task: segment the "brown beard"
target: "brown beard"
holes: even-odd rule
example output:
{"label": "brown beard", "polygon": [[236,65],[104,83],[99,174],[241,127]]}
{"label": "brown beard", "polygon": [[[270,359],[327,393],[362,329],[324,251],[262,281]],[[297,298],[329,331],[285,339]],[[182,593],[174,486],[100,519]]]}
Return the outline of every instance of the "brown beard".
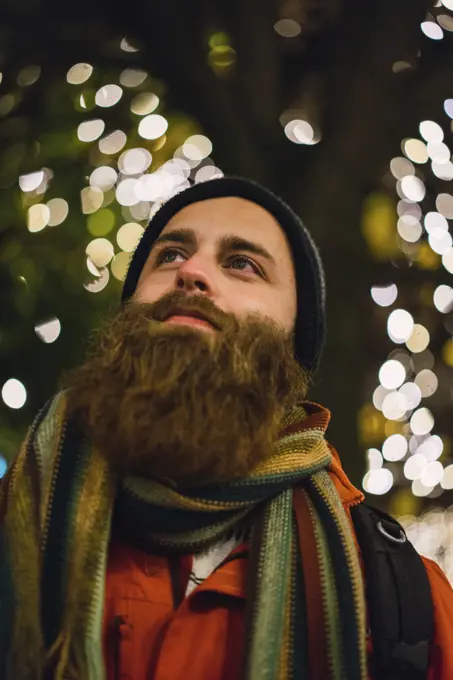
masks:
{"label": "brown beard", "polygon": [[[246,476],[261,462],[271,456],[284,412],[306,397],[310,376],[294,359],[293,336],[270,319],[253,314],[241,320],[216,308],[207,297],[174,291],[152,304],[130,302],[95,333],[86,361],[65,378],[64,387],[68,388],[69,413],[77,418],[94,444],[103,452],[120,475],[137,475],[153,478],[176,487],[191,487],[225,483]],[[218,329],[212,333],[187,326],[162,323],[176,309],[188,312],[201,312]]]}

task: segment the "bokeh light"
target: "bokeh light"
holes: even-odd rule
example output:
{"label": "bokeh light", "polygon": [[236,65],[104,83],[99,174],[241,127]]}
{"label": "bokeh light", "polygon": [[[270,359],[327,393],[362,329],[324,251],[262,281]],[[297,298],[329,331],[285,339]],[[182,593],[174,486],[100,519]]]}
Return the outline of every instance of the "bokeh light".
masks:
{"label": "bokeh light", "polygon": [[37,335],[44,343],[49,344],[55,342],[59,336],[61,332],[61,324],[58,318],[55,317],[53,318],[35,325],[35,331]]}
{"label": "bokeh light", "polygon": [[93,72],[93,68],[90,64],[84,63],[78,63],[71,67],[67,73],[66,77],[67,83],[74,85],[78,85],[82,84],[88,80],[91,76]]}
{"label": "bokeh light", "polygon": [[27,393],[25,387],[22,382],[14,378],[11,378],[5,382],[2,388],[2,392],[1,392],[3,401],[10,409],[19,409],[23,407],[27,398]]}
{"label": "bokeh light", "polygon": [[105,128],[105,124],[103,120],[99,119],[93,119],[82,123],[78,126],[77,133],[78,139],[83,142],[91,142],[99,138],[103,133]]}
{"label": "bokeh light", "polygon": [[140,121],[138,128],[139,135],[145,139],[153,140],[158,138],[165,134],[168,127],[168,122],[164,117],[158,114],[153,114],[147,116]]}

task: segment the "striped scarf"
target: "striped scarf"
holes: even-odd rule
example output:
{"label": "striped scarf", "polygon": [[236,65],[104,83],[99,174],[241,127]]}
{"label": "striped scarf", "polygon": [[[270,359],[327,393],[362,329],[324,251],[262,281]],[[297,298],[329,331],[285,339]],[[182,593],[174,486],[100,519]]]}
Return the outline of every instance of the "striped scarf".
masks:
{"label": "striped scarf", "polygon": [[273,456],[258,466],[249,477],[220,487],[211,486],[182,493],[145,478],[115,479],[106,460],[66,416],[66,396],[64,392],[50,401],[37,417],[0,490],[0,551],[0,677],[6,680],[101,680],[106,677],[102,649],[102,625],[108,546],[111,532],[125,535],[144,550],[171,553],[195,552],[208,546],[242,521],[251,523],[247,609],[247,636],[243,678],[247,680],[283,680],[313,678],[309,652],[310,594],[319,593],[315,607],[321,610],[327,680],[366,680],[365,609],[361,571],[349,521],[327,470],[332,454],[324,435],[331,414],[316,404],[305,402],[286,414]]}

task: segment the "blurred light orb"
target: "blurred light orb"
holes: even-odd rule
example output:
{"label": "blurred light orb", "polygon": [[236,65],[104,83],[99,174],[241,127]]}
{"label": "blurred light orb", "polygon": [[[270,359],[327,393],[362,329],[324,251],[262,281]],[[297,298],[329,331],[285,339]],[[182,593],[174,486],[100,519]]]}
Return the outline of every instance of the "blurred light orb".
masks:
{"label": "blurred light orb", "polygon": [[102,238],[96,238],[89,243],[86,249],[86,254],[97,267],[105,267],[110,262],[114,255],[114,249],[112,244],[108,239]]}
{"label": "blurred light orb", "polygon": [[405,343],[412,335],[414,328],[414,320],[411,314],[407,311],[403,309],[398,309],[391,312],[388,318],[387,325],[388,332],[391,336],[393,341],[400,344]]}
{"label": "blurred light orb", "polygon": [[453,99],[446,99],[444,102],[444,109],[447,115],[452,119],[453,119]]}
{"label": "blurred light orb", "polygon": [[377,448],[371,448],[367,450],[366,454],[368,462],[368,470],[377,469],[381,468],[383,464],[383,457],[381,453]]}
{"label": "blurred light orb", "polygon": [[399,73],[411,68],[412,68],[412,66],[409,62],[401,60],[400,60],[393,63],[392,68],[393,73]]}
{"label": "blurred light orb", "polygon": [[428,463],[424,469],[422,474],[420,478],[421,483],[425,486],[429,486],[433,487],[440,483],[442,479],[444,470],[443,465],[438,461],[433,461]]}
{"label": "blurred light orb", "polygon": [[95,97],[95,101],[96,105],[101,107],[106,108],[113,106],[120,101],[123,94],[123,91],[121,87],[115,84],[109,84],[100,88],[96,93]]}
{"label": "blurred light orb", "polygon": [[144,232],[144,228],[137,223],[132,222],[124,224],[119,230],[116,237],[118,245],[122,251],[129,253],[134,251],[140,240],[140,239]]}
{"label": "blurred light orb", "polygon": [[437,15],[437,21],[440,26],[445,30],[450,32],[453,31],[453,17],[449,15],[444,14],[441,14]]}
{"label": "blurred light orb", "polygon": [[99,274],[96,279],[92,281],[87,284],[84,284],[84,288],[89,292],[96,293],[100,292],[105,289],[108,284],[110,277],[110,273],[108,268],[105,266],[101,268],[101,269]]}
{"label": "blurred light orb", "polygon": [[144,115],[151,114],[158,106],[160,102],[159,98],[154,93],[148,92],[144,92],[139,94],[134,97],[131,103],[131,110],[134,114],[142,116]]}
{"label": "blurred light orb", "polygon": [[453,195],[446,193],[442,193],[437,196],[436,201],[436,206],[439,213],[448,219],[453,219]]}
{"label": "blurred light orb", "polygon": [[432,230],[428,237],[428,241],[431,248],[436,254],[442,255],[448,251],[452,247],[453,243],[452,237],[450,233],[439,229],[434,229],[436,230]]}
{"label": "blurred light orb", "polygon": [[400,461],[404,458],[408,451],[408,443],[405,437],[400,434],[394,434],[387,438],[384,443],[382,449],[382,454],[385,459],[390,462]]}
{"label": "blurred light orb", "polygon": [[432,142],[428,142],[427,147],[428,154],[431,159],[441,164],[446,162],[450,160],[451,153],[448,147],[444,142],[436,143]]}
{"label": "blurred light orb", "polygon": [[442,127],[438,124],[433,121],[427,120],[420,123],[419,128],[420,133],[423,138],[426,142],[430,142],[435,144],[439,144],[443,141],[444,137],[444,133]]}
{"label": "blurred light orb", "polygon": [[132,206],[128,206],[127,209],[129,210],[132,220],[142,221],[143,220],[149,221],[150,217],[150,213],[151,205],[149,201],[139,201],[138,203]]}
{"label": "blurred light orb", "polygon": [[30,86],[36,82],[39,78],[41,74],[41,67],[37,65],[32,65],[24,68],[20,71],[17,77],[17,83],[20,87],[24,87]]}
{"label": "blurred light orb", "polygon": [[69,84],[75,85],[79,85],[87,81],[91,76],[93,72],[93,68],[90,64],[84,63],[78,63],[71,67],[67,73],[66,79]]}
{"label": "blurred light orb", "polygon": [[296,21],[292,19],[284,19],[284,18],[277,21],[274,25],[274,30],[281,36],[287,38],[293,38],[298,36],[301,32],[301,28],[300,24]]}
{"label": "blurred light orb", "polygon": [[103,191],[107,191],[112,188],[115,184],[118,176],[116,171],[112,167],[108,166],[98,166],[91,174],[89,180],[91,187],[97,187]]}
{"label": "blurred light orb", "polygon": [[379,374],[379,379],[382,386],[387,389],[392,390],[401,386],[406,378],[406,372],[404,367],[400,362],[393,360],[389,360],[384,363],[380,369]]}
{"label": "blurred light orb", "polygon": [[134,175],[143,173],[148,169],[152,162],[152,155],[146,148],[133,148],[122,153],[118,161],[118,166],[122,174],[127,175]]}
{"label": "blurred light orb", "polygon": [[453,464],[447,466],[444,470],[443,475],[441,482],[441,487],[446,490],[450,490],[453,489]]}
{"label": "blurred light orb", "polygon": [[405,351],[401,348],[402,349],[397,349],[392,351],[388,357],[388,359],[392,359],[397,361],[402,364],[405,369],[407,375],[408,374],[412,373],[414,368],[413,364],[413,360],[411,356]]}
{"label": "blurred light orb", "polygon": [[426,190],[425,186],[421,179],[412,175],[405,175],[401,180],[401,189],[405,197],[415,202],[419,202],[423,200],[425,196]]}
{"label": "blurred light orb", "polygon": [[45,343],[49,344],[55,342],[59,336],[61,332],[61,324],[58,318],[55,317],[51,319],[36,325],[35,325],[34,329],[38,337]]}
{"label": "blurred light orb", "polygon": [[81,205],[83,214],[91,214],[95,212],[101,208],[103,203],[104,197],[104,193],[99,187],[93,186],[89,186],[82,189],[81,194]]}
{"label": "blurred light orb", "polygon": [[437,287],[434,293],[433,299],[434,305],[439,312],[446,314],[450,312],[453,308],[453,288],[447,285],[442,284]]}
{"label": "blurred light orb", "polygon": [[412,482],[411,489],[413,495],[417,497],[425,497],[429,495],[433,491],[434,487],[432,486],[426,486],[422,483],[420,479],[417,479]]}
{"label": "blurred light orb", "polygon": [[406,345],[409,350],[414,353],[419,353],[425,350],[429,344],[430,340],[430,335],[428,330],[424,326],[419,324],[415,324],[412,334],[408,340],[406,341]]}
{"label": "blurred light orb", "polygon": [[387,389],[381,385],[380,385],[374,390],[372,399],[374,407],[381,412],[385,397],[392,391]]}
{"label": "blurred light orb", "polygon": [[121,181],[118,185],[115,193],[116,199],[120,205],[125,206],[130,206],[134,205],[138,203],[140,199],[137,195],[136,191],[137,179],[129,178]]}
{"label": "blurred light orb", "polygon": [[92,275],[97,277],[101,276],[101,270],[97,267],[96,266],[89,257],[87,257],[86,262],[87,268],[88,270]]}
{"label": "blurred light orb", "polygon": [[136,197],[141,201],[158,201],[163,197],[164,191],[164,185],[160,175],[157,173],[153,173],[144,175],[137,180],[134,189]]}
{"label": "blurred light orb", "polygon": [[420,140],[414,138],[410,138],[404,142],[403,147],[403,151],[408,158],[415,163],[422,164],[428,162],[428,154],[426,144]]}
{"label": "blurred light orb", "polygon": [[404,465],[403,472],[404,476],[409,480],[415,480],[420,478],[427,465],[427,460],[422,454],[416,453],[408,458]]}
{"label": "blurred light orb", "polygon": [[436,375],[432,370],[428,369],[422,369],[417,375],[414,382],[419,388],[421,392],[423,398],[431,397],[436,391],[438,387],[438,379]]}
{"label": "blurred light orb", "polygon": [[413,355],[414,369],[417,372],[421,370],[428,369],[432,369],[435,363],[434,356],[430,350],[427,349],[419,354]]}
{"label": "blurred light orb", "polygon": [[30,192],[36,190],[40,186],[43,181],[45,177],[44,170],[33,172],[28,174],[19,176],[19,186],[23,192]]}
{"label": "blurred light orb", "polygon": [[11,378],[5,382],[2,388],[2,399],[7,406],[12,409],[19,409],[23,407],[27,398],[27,393],[24,385],[18,379]]}
{"label": "blurred light orb", "polygon": [[416,435],[424,435],[430,433],[434,425],[434,418],[430,410],[426,408],[420,408],[414,412],[410,420],[410,425],[412,432]]}
{"label": "blurred light orb", "polygon": [[125,279],[128,269],[132,254],[128,252],[121,252],[114,256],[110,266],[113,276],[118,280],[122,281]]}
{"label": "blurred light orb", "polygon": [[410,243],[414,243],[418,241],[421,236],[423,231],[420,222],[414,216],[410,215],[405,215],[400,217],[397,224],[397,230],[400,236],[406,241]]}
{"label": "blurred light orb", "polygon": [[127,141],[127,136],[123,131],[119,130],[115,130],[99,141],[98,146],[101,153],[108,155],[112,155],[118,153],[125,145]]}
{"label": "blurred light orb", "polygon": [[168,121],[162,116],[158,114],[153,114],[147,116],[140,121],[138,128],[139,135],[145,139],[157,139],[163,135],[168,128]]}
{"label": "blurred light orb", "polygon": [[50,212],[48,223],[51,227],[59,225],[65,220],[68,215],[69,211],[69,206],[66,200],[62,198],[56,198],[49,200],[46,204]]}
{"label": "blurred light orb", "polygon": [[392,283],[392,284],[385,286],[372,286],[371,291],[371,295],[375,303],[380,306],[385,307],[389,306],[393,304],[397,298],[398,294],[398,290],[396,284]]}
{"label": "blurred light orb", "polygon": [[120,45],[120,49],[126,52],[130,53],[134,53],[139,51],[139,48],[133,46],[129,41],[127,37],[124,37],[121,41]]}
{"label": "blurred light orb", "polygon": [[422,32],[429,38],[435,40],[439,40],[443,38],[443,32],[441,27],[437,24],[431,21],[425,21],[421,23]]}
{"label": "blurred light orb", "polygon": [[382,412],[385,418],[389,420],[398,420],[404,416],[408,409],[408,404],[407,399],[404,394],[396,391],[391,391],[384,399],[382,406]]}
{"label": "blurred light orb", "polygon": [[211,154],[213,147],[212,143],[205,135],[194,135],[189,137],[183,145],[183,152],[186,157],[192,160],[200,161],[206,158]]}
{"label": "blurred light orb", "polygon": [[[165,163],[165,167],[171,169],[172,168],[186,179],[190,177],[191,171],[191,166],[189,162],[190,159],[177,157],[169,160]],[[213,165],[206,165],[203,167],[210,167],[215,169]]]}
{"label": "blurred light orb", "polygon": [[126,69],[121,72],[119,80],[121,85],[125,87],[133,88],[143,84],[148,76],[148,72],[138,69]]}
{"label": "blurred light orb", "polygon": [[416,203],[410,202],[406,200],[399,200],[397,206],[397,212],[399,217],[410,215],[414,217],[420,221],[422,217],[422,211],[420,206]]}
{"label": "blurred light orb", "polygon": [[220,178],[224,176],[223,172],[215,166],[211,165],[207,165],[197,170],[195,177],[195,182],[198,183],[206,181],[211,181],[209,180]]}
{"label": "blurred light orb", "polygon": [[29,231],[33,233],[38,232],[42,230],[48,225],[50,217],[50,210],[48,206],[44,204],[39,203],[30,207],[27,212],[27,227]]}
{"label": "blurred light orb", "polygon": [[375,495],[384,495],[393,487],[393,475],[391,471],[385,468],[380,468],[378,469],[370,469],[365,475],[363,479],[363,489],[368,493]]}
{"label": "blurred light orb", "polygon": [[296,119],[291,121],[286,124],[284,130],[286,135],[291,142],[298,144],[314,145],[320,140],[315,138],[315,132],[313,127],[305,120]]}
{"label": "blurred light orb", "polygon": [[114,228],[115,222],[115,214],[110,208],[103,208],[102,209],[90,215],[87,220],[87,229],[92,236],[99,237],[106,236]]}
{"label": "blurred light orb", "polygon": [[433,435],[426,438],[417,448],[416,452],[423,455],[429,463],[430,462],[435,461],[442,455],[444,446],[441,438],[437,435]]}
{"label": "blurred light orb", "polygon": [[412,410],[416,408],[420,404],[422,397],[422,393],[419,386],[413,382],[407,382],[399,388],[398,392],[403,395],[406,399],[407,410]]}
{"label": "blurred light orb", "polygon": [[448,9],[452,10],[453,12],[453,0],[441,0],[441,4]]}
{"label": "blurred light orb", "polygon": [[100,137],[104,131],[105,127],[104,121],[100,119],[95,119],[87,121],[80,124],[77,129],[77,135],[79,140],[83,142],[90,142],[94,141]]}
{"label": "blurred light orb", "polygon": [[444,252],[442,256],[442,263],[444,267],[448,272],[453,274],[453,247],[451,247]]}
{"label": "blurred light orb", "polygon": [[438,212],[429,212],[425,214],[424,222],[425,228],[428,233],[430,233],[435,230],[442,230],[446,232],[448,231],[448,223],[445,217]]}
{"label": "blurred light orb", "polygon": [[433,160],[431,167],[434,175],[440,179],[445,181],[449,181],[453,179],[453,162],[449,161],[442,163]]}
{"label": "blurred light orb", "polygon": [[390,169],[393,176],[397,179],[401,179],[405,176],[415,174],[415,169],[413,165],[410,161],[405,158],[401,157],[396,157],[391,160],[390,165]]}

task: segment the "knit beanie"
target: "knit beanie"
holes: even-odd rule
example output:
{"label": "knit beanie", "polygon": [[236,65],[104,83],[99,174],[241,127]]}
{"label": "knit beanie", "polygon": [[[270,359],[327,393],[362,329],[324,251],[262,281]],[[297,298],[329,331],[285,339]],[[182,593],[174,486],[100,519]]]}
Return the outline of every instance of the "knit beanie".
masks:
{"label": "knit beanie", "polygon": [[193,203],[208,199],[223,197],[240,197],[256,203],[272,214],[285,233],[291,248],[296,276],[297,298],[297,315],[295,329],[295,357],[304,368],[314,374],[318,366],[325,339],[325,279],[320,256],[311,236],[300,219],[284,201],[254,181],[238,177],[229,177],[225,176],[196,184],[176,194],[163,204],[150,221],[132,257],[124,283],[121,299],[122,304],[133,295],[143,268],[155,240],[172,217],[183,208]]}

